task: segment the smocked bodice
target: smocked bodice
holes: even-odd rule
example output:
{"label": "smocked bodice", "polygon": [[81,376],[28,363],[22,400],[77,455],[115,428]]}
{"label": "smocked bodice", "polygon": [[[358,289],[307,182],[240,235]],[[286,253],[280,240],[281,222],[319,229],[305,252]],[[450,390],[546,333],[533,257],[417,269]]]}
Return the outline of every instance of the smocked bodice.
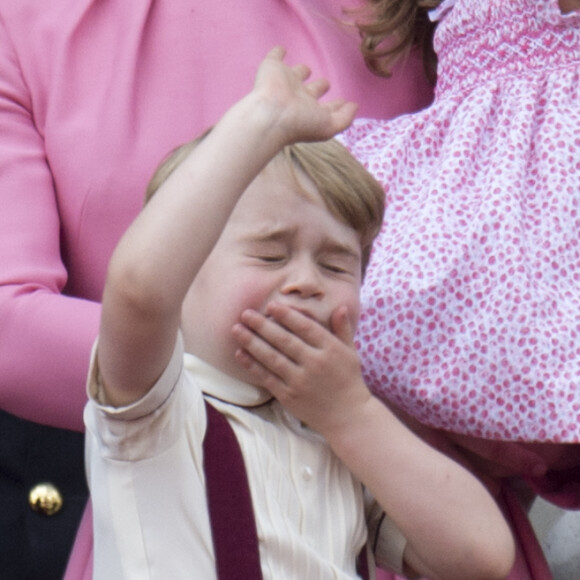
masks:
{"label": "smocked bodice", "polygon": [[439,96],[448,93],[463,92],[476,85],[515,74],[519,77],[566,66],[580,60],[580,13],[561,14],[556,0],[456,0],[451,7],[445,2],[439,11],[440,19],[434,38],[435,49],[439,58],[438,83],[437,92]]}

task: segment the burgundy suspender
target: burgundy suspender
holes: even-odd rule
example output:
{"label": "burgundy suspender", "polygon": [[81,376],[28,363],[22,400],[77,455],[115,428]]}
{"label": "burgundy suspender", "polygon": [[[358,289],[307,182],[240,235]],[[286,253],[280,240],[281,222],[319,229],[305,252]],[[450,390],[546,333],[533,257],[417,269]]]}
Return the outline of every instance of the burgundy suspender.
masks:
{"label": "burgundy suspender", "polygon": [[368,557],[367,552],[367,545],[365,544],[361,550],[357,559],[357,572],[360,577],[364,580],[370,580]]}
{"label": "burgundy suspender", "polygon": [[[206,480],[206,490],[218,580],[262,580],[257,532],[254,513],[246,470],[239,444],[233,431],[226,418],[206,400],[207,428],[203,444],[204,462],[204,469]],[[364,580],[369,578],[368,565],[365,545],[357,561],[357,571]]]}
{"label": "burgundy suspender", "polygon": [[224,416],[206,401],[207,419],[207,428],[203,445],[206,487],[216,565],[217,576],[219,580],[261,580],[262,576],[256,527],[253,508],[245,466],[239,444],[233,430]]}

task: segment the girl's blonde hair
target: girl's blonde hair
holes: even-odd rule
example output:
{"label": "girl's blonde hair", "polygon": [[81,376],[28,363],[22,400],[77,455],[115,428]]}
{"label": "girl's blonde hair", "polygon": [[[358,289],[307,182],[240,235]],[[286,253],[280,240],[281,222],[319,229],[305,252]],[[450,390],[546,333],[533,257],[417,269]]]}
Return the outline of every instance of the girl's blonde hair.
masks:
{"label": "girl's blonde hair", "polygon": [[[278,157],[284,161],[292,172],[300,171],[295,174],[297,189],[308,195],[300,184],[302,175],[306,176],[315,187],[331,214],[354,230],[360,236],[362,257],[362,270],[364,275],[369,259],[373,240],[379,232],[383,221],[385,198],[383,187],[338,141],[333,139],[321,142],[298,143],[285,147]],[[160,165],[151,179],[146,191],[145,204],[173,172],[182,163],[209,132],[209,129],[200,137],[173,150]]]}
{"label": "girl's blonde hair", "polygon": [[405,56],[414,48],[420,49],[427,76],[434,84],[436,76],[436,56],[433,49],[432,40],[435,24],[431,22],[427,13],[441,4],[442,0],[367,0],[366,6],[363,10],[361,21],[356,23],[361,35],[361,51],[366,64],[371,71],[380,76],[390,76],[392,67],[397,60]]}

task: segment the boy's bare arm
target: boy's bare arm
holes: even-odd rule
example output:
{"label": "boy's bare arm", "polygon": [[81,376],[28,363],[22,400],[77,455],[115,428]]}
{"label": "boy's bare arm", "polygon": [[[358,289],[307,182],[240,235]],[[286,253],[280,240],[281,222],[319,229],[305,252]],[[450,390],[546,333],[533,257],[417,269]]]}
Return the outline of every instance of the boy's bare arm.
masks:
{"label": "boy's bare arm", "polygon": [[265,387],[294,414],[324,436],[335,452],[370,491],[400,528],[409,542],[404,557],[409,570],[430,578],[464,580],[480,578],[488,580],[506,577],[513,563],[514,547],[510,531],[495,502],[484,487],[472,474],[446,456],[430,447],[408,429],[377,399],[370,394],[362,378],[358,359],[345,313],[337,312],[333,318],[333,333],[296,311],[281,305],[271,305],[267,318],[253,311],[246,312],[233,332],[242,347],[238,353],[239,361],[256,376],[256,382]]}
{"label": "boy's bare arm", "polygon": [[175,343],[183,300],[196,274],[212,249],[241,194],[266,164],[286,145],[292,142],[327,139],[348,126],[354,117],[357,105],[338,100],[323,103],[318,100],[328,91],[328,83],[323,79],[306,83],[310,71],[304,66],[289,67],[283,63],[284,49],[274,48],[259,67],[253,91],[232,107],[194,151],[161,187],[130,227],[116,248],[110,263],[105,287],[98,353],[99,365],[108,403],[117,406],[127,404],[141,397],[156,381],[168,362]]}

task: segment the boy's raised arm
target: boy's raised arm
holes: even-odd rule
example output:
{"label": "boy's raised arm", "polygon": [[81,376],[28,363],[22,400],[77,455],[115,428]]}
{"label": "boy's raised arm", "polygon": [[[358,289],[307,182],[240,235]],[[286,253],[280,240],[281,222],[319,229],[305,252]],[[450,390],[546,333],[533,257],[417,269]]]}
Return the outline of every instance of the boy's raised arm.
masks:
{"label": "boy's raised arm", "polygon": [[258,70],[254,89],[227,112],[210,133],[161,187],[123,236],[111,259],[104,292],[98,353],[98,363],[108,405],[119,406],[129,404],[144,395],[160,376],[171,356],[180,322],[182,302],[196,274],[211,251],[241,194],[269,161],[290,142],[327,139],[348,126],[354,115],[357,105],[337,100],[324,103],[318,100],[328,91],[328,83],[322,79],[306,83],[310,71],[304,66],[289,67],[283,63],[284,49],[277,47],[269,53]]}

